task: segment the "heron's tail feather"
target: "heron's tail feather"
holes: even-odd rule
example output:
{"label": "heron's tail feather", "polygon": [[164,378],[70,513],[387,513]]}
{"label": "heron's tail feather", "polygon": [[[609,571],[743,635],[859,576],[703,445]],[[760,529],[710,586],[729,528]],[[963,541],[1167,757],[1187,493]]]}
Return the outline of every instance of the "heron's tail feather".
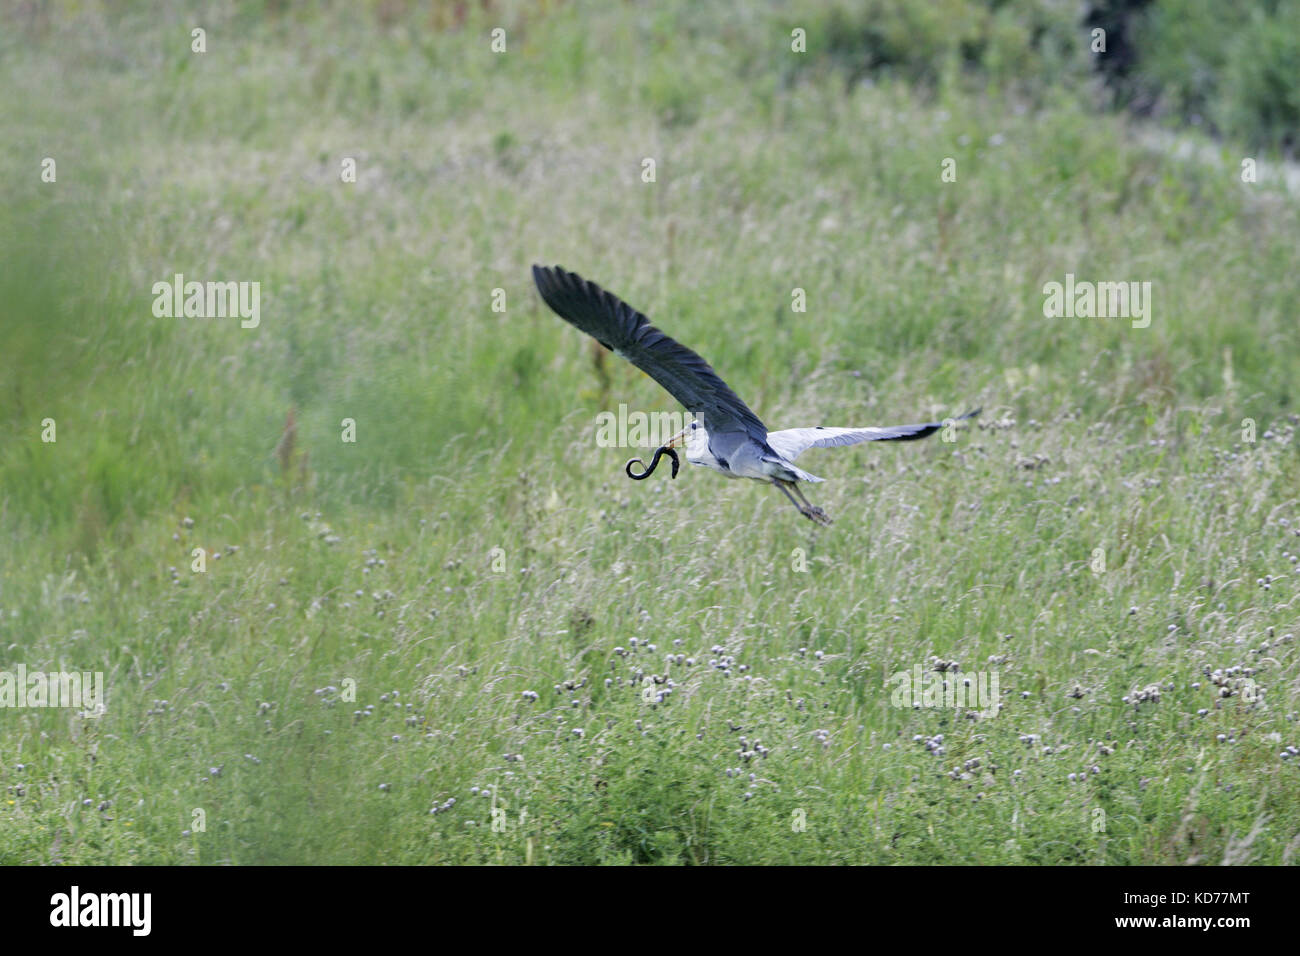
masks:
{"label": "heron's tail feather", "polygon": [[779,465],[787,474],[781,476],[787,480],[815,483],[826,481],[823,477],[816,476],[800,468],[789,461],[778,458],[765,458],[764,460]]}

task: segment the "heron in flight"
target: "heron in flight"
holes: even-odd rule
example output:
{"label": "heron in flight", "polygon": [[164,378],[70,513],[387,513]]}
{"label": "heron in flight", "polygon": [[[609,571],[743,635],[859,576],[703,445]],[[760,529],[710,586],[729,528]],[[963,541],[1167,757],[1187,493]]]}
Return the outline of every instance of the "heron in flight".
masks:
{"label": "heron in flight", "polygon": [[[678,400],[696,419],[659,449],[649,469],[640,476],[634,475],[628,462],[628,475],[643,478],[657,465],[661,452],[673,457],[673,476],[678,468],[674,448],[684,447],[689,463],[706,467],[732,478],[748,478],[777,486],[804,516],[822,525],[832,520],[803,496],[798,483],[825,481],[798,467],[794,462],[808,448],[851,445],[866,441],[903,441],[921,439],[944,427],[945,421],[896,426],[850,428],[817,426],[769,432],[764,424],[697,353],[670,338],[650,323],[647,317],[596,284],[560,267],[532,266],[536,286],[546,304],[561,317],[649,375]],[[980,414],[978,408],[951,421],[959,421]]]}

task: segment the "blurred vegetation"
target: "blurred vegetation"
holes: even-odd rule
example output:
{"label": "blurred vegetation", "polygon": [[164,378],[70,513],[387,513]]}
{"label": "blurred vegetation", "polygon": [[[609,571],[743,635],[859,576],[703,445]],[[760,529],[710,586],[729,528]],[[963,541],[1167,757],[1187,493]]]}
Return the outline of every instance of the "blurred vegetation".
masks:
{"label": "blurred vegetation", "polygon": [[[1054,89],[1072,89],[1087,106],[1101,108],[1116,104],[1181,125],[1201,126],[1250,148],[1294,154],[1300,142],[1300,0],[1269,0],[1238,6],[1215,0],[1026,0],[1022,3],[1005,0],[833,0],[785,5],[787,20],[809,27],[810,69],[822,59],[841,69],[848,83],[894,75],[930,89],[955,81],[972,88],[991,87],[1039,102]],[[1093,29],[1105,30],[1104,48],[1093,51]]]}
{"label": "blurred vegetation", "polygon": [[1099,21],[1117,23],[1130,40],[1134,60],[1123,76],[1112,78],[1116,98],[1146,114],[1152,114],[1182,124],[1201,125],[1248,148],[1279,151],[1293,157],[1300,144],[1300,3],[1295,0],[1267,0],[1241,5],[1227,4],[1213,0],[1113,0],[1097,4]]}

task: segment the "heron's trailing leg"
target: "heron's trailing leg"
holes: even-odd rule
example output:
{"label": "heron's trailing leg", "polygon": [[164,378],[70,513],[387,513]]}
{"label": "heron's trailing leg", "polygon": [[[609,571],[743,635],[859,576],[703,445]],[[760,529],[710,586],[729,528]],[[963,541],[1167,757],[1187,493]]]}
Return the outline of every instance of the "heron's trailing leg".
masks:
{"label": "heron's trailing leg", "polygon": [[826,518],[828,523],[830,520],[822,509],[812,504],[808,500],[803,494],[797,483],[793,483],[792,486],[794,493],[799,499],[809,510],[822,517]]}
{"label": "heron's trailing leg", "polygon": [[[772,482],[782,491],[791,502],[804,516],[817,523],[828,526],[832,521],[823,510],[809,503],[798,488],[797,484],[772,477]],[[802,502],[796,500],[790,491],[792,487]]]}

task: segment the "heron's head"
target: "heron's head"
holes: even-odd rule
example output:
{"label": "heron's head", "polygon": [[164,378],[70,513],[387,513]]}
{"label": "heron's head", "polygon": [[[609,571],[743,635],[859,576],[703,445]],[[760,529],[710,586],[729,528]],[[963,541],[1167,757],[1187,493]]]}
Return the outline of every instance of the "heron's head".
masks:
{"label": "heron's head", "polygon": [[692,457],[695,450],[707,447],[708,434],[703,424],[697,421],[693,421],[665,443],[665,447],[672,448],[686,448],[688,458]]}

